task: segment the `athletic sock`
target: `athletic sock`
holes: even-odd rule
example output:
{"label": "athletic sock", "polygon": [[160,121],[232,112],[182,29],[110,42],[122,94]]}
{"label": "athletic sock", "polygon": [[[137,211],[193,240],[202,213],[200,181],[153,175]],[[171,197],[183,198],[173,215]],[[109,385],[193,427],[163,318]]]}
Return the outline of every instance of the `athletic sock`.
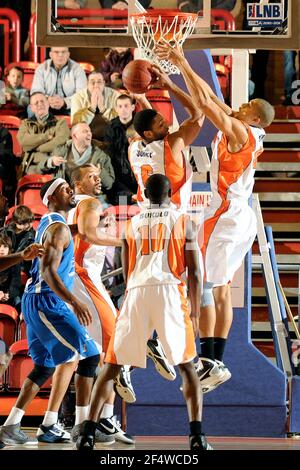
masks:
{"label": "athletic sock", "polygon": [[109,418],[111,418],[113,416],[114,412],[114,405],[106,403],[105,403],[102,410],[100,417],[100,419]]}
{"label": "athletic sock", "polygon": [[76,404],[75,411],[75,426],[82,423],[84,421],[88,419],[89,410],[90,406],[89,405],[83,406],[77,406]]}
{"label": "athletic sock", "polygon": [[3,426],[14,425],[20,423],[25,412],[24,410],[14,407],[13,407],[10,412],[10,413],[5,422],[3,425]]}
{"label": "athletic sock", "polygon": [[205,337],[207,338],[202,338],[200,339],[201,351],[201,355],[199,355],[199,356],[214,360],[215,359],[214,350],[214,338],[212,337]]}
{"label": "athletic sock", "polygon": [[226,343],[227,339],[225,338],[215,337],[214,340],[214,351],[215,359],[221,361],[222,361],[223,356]]}
{"label": "athletic sock", "polygon": [[42,424],[43,426],[48,427],[52,425],[57,423],[58,419],[58,412],[46,411],[44,417]]}
{"label": "athletic sock", "polygon": [[201,434],[201,429],[202,424],[201,421],[192,421],[189,423],[190,427],[190,434],[194,436],[194,435],[198,435]]}

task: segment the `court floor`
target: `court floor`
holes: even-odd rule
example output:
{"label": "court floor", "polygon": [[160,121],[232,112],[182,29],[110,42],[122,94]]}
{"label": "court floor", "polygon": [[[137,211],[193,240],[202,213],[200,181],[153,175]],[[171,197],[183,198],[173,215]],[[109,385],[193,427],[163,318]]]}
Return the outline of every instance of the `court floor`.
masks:
{"label": "court floor", "polygon": [[[212,444],[215,450],[296,450],[300,451],[300,439],[290,438],[251,438],[229,437],[208,437],[208,441]],[[117,443],[110,445],[105,445],[97,444],[94,449],[107,451],[138,450],[164,450],[189,451],[188,438],[184,436],[137,436],[135,445],[128,445]],[[20,450],[74,450],[74,443],[50,444],[39,443],[35,445],[21,446],[7,446],[0,452]],[[25,432],[33,436],[35,435],[34,430],[23,428]]]}

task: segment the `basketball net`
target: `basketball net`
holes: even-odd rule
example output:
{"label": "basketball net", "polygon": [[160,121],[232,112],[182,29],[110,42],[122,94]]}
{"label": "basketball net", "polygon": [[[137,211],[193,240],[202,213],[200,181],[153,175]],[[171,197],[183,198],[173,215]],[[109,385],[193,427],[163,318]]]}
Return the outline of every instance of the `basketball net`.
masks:
{"label": "basketball net", "polygon": [[167,10],[160,10],[164,13],[157,14],[158,10],[150,10],[144,13],[132,14],[130,18],[133,34],[135,40],[142,57],[159,66],[166,74],[180,74],[179,69],[168,60],[159,60],[155,53],[155,48],[159,42],[167,42],[173,47],[177,46],[182,46],[187,37],[191,35],[194,29],[198,16],[192,13],[174,12],[167,14]]}

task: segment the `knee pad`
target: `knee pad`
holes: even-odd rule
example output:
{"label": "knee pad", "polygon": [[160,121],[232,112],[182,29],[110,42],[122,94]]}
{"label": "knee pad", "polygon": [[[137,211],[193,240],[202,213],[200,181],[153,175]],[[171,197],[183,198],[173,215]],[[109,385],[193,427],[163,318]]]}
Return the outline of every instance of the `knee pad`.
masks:
{"label": "knee pad", "polygon": [[201,298],[201,307],[205,307],[209,306],[214,305],[213,288],[213,283],[209,282],[204,282],[203,288],[203,292]]}
{"label": "knee pad", "polygon": [[52,376],[55,371],[55,367],[51,368],[50,367],[40,366],[36,364],[35,363],[34,367],[28,376],[29,379],[33,382],[40,387],[48,380],[48,378]]}
{"label": "knee pad", "polygon": [[93,378],[94,376],[100,360],[100,355],[98,354],[79,361],[76,373],[81,376]]}

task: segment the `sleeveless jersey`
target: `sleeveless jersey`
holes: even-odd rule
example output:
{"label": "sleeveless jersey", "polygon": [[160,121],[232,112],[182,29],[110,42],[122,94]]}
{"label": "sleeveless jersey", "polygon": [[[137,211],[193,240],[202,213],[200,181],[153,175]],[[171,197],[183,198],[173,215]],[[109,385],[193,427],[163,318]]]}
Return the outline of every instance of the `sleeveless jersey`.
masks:
{"label": "sleeveless jersey", "polygon": [[[74,239],[74,251],[76,267],[76,271],[79,268],[85,268],[89,273],[95,274],[99,277],[102,271],[105,259],[106,249],[108,247],[95,245],[82,240],[77,236]],[[76,224],[77,222],[81,202],[87,199],[94,199],[90,196],[84,195],[76,195],[77,207],[68,212],[68,224]]]}
{"label": "sleeveless jersey", "polygon": [[129,250],[129,264],[127,284],[127,289],[143,286],[166,284],[178,284],[185,285],[184,278],[186,269],[185,258],[186,224],[187,216],[176,210],[170,207],[162,207],[155,209],[150,209],[144,210],[126,223],[125,235]]}
{"label": "sleeveless jersey", "polygon": [[[74,246],[70,230],[70,238],[69,245],[64,249],[61,261],[57,271],[57,273],[67,289],[72,291],[74,280]],[[41,263],[39,258],[35,258],[32,263],[31,273],[31,277],[28,281],[24,292],[30,293],[41,294],[39,293],[46,294],[53,293],[53,291],[42,278],[41,273]],[[50,226],[56,223],[61,223],[68,227],[65,218],[59,213],[52,212],[44,215],[41,219],[36,232],[35,241],[37,243],[43,244],[45,233]]]}
{"label": "sleeveless jersey", "polygon": [[228,152],[228,141],[226,136],[220,131],[217,135],[213,143],[213,153],[211,165],[210,176],[212,195],[212,205],[219,206],[225,201],[238,200],[247,202],[251,195],[254,183],[254,175],[258,156],[263,152],[263,140],[265,133],[263,129],[247,126],[248,134],[248,139],[246,143],[239,152],[235,153]]}
{"label": "sleeveless jersey", "polygon": [[132,169],[138,184],[137,200],[139,205],[145,209],[149,204],[149,200],[145,198],[144,192],[146,183],[150,175],[159,173],[168,177],[170,181],[172,193],[171,199],[172,203],[176,205],[177,209],[185,210],[188,205],[191,193],[192,177],[192,168],[182,152],[182,165],[178,166],[174,160],[167,136],[163,140],[155,141],[147,144],[143,141],[138,139],[132,142],[129,148],[129,158]]}

